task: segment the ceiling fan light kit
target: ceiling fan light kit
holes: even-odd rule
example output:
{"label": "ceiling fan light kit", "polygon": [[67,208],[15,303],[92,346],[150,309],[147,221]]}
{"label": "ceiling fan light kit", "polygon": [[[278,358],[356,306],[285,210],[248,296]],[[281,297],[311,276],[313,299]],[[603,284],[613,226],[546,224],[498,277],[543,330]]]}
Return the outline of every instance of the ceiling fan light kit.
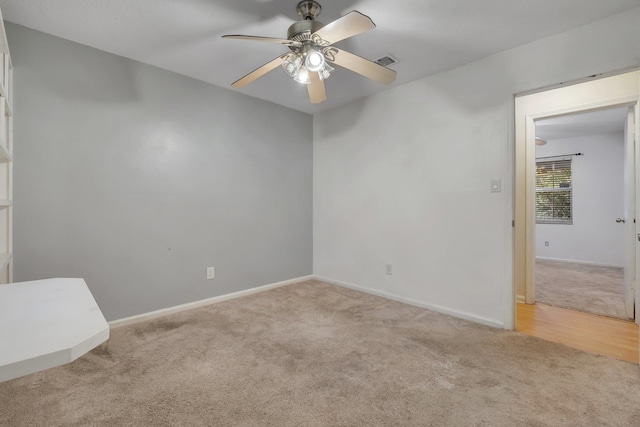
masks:
{"label": "ceiling fan light kit", "polygon": [[371,19],[357,11],[353,11],[326,25],[315,20],[322,10],[320,4],[312,0],[304,0],[297,4],[297,11],[302,20],[294,23],[288,28],[287,39],[241,35],[226,35],[221,37],[277,43],[288,47],[291,51],[276,58],[253,71],[232,84],[236,88],[243,87],[281,65],[285,72],[297,82],[307,85],[308,92],[311,103],[319,103],[326,100],[326,95],[324,82],[335,69],[331,64],[342,67],[383,84],[389,84],[395,81],[396,72],[381,65],[334,47],[334,43],[373,29],[375,25]]}
{"label": "ceiling fan light kit", "polygon": [[313,72],[317,72],[324,66],[325,62],[323,54],[320,52],[315,50],[311,50],[306,53],[305,65],[308,70]]}

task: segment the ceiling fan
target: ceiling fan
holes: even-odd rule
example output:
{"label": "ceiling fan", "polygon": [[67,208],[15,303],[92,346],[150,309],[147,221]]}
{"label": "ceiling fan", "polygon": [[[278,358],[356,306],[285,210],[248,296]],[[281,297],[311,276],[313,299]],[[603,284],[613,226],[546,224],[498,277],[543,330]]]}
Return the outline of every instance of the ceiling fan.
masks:
{"label": "ceiling fan", "polygon": [[308,92],[311,103],[320,103],[326,100],[326,95],[324,82],[334,70],[332,64],[345,68],[382,84],[391,84],[397,75],[395,71],[336,47],[332,44],[375,28],[373,21],[367,16],[357,11],[352,11],[325,26],[314,19],[322,12],[320,4],[312,0],[303,0],[298,3],[297,10],[302,20],[294,23],[288,28],[287,39],[244,35],[224,35],[223,38],[250,40],[281,44],[288,47],[290,51],[274,59],[241,78],[231,85],[236,88],[241,88],[280,66],[296,81],[307,85]]}

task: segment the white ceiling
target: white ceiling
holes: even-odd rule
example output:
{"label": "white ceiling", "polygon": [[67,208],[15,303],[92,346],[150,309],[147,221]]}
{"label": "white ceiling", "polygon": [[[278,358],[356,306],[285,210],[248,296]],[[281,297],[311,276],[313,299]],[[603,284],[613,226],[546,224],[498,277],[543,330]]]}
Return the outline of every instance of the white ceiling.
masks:
{"label": "white ceiling", "polygon": [[550,140],[590,135],[594,135],[617,132],[624,132],[625,125],[628,112],[628,107],[621,107],[586,113],[567,115],[536,121],[536,136],[544,140]]}
{"label": "white ceiling", "polygon": [[[227,88],[232,82],[287,50],[282,46],[256,42],[220,39],[223,34],[246,34],[286,38],[286,29],[297,17],[295,9],[297,0],[1,0],[0,5],[5,19],[47,33],[156,66]],[[319,1],[323,8],[318,20],[326,24],[352,10],[357,10],[371,17],[377,25],[376,29],[337,44],[337,46],[369,59],[375,59],[389,52],[401,61],[392,67],[398,72],[396,86],[538,39],[555,34],[640,6],[640,0],[335,0]],[[389,88],[343,69],[337,69],[326,82],[328,100],[315,106],[308,102],[306,87],[292,81],[280,68],[238,91],[308,113],[323,111]]]}

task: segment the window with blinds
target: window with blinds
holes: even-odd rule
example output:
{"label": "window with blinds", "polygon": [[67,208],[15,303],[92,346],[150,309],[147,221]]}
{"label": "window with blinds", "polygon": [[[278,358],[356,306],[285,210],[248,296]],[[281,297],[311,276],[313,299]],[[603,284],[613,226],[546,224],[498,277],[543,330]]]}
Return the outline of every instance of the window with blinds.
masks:
{"label": "window with blinds", "polygon": [[573,220],[572,197],[572,180],[571,157],[559,157],[557,158],[536,162],[536,223],[557,224],[572,224]]}

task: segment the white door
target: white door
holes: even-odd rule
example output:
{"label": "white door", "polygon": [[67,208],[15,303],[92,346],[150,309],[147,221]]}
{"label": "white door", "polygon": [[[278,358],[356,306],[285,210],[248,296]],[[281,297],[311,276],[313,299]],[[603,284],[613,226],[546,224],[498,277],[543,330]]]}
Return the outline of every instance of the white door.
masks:
{"label": "white door", "polygon": [[635,170],[636,159],[635,128],[635,107],[629,107],[625,128],[624,153],[624,172],[625,186],[624,209],[624,218],[617,219],[617,222],[624,221],[625,231],[625,257],[624,280],[623,286],[624,290],[626,314],[630,318],[634,318],[635,305],[636,259],[638,240],[636,228],[636,188],[637,182]]}
{"label": "white door", "polygon": [[[634,137],[635,153],[635,188],[640,190],[640,106],[640,101],[638,101],[633,109],[633,120],[635,124],[633,133]],[[633,221],[635,241],[635,260],[634,267],[637,272],[640,265],[640,215],[637,215],[640,210],[640,197],[636,197],[635,202],[635,210],[637,217],[637,219]],[[636,324],[640,324],[640,287],[637,283],[637,280],[634,280],[634,291],[635,311],[634,316]],[[640,84],[639,86],[639,94],[640,92]]]}

